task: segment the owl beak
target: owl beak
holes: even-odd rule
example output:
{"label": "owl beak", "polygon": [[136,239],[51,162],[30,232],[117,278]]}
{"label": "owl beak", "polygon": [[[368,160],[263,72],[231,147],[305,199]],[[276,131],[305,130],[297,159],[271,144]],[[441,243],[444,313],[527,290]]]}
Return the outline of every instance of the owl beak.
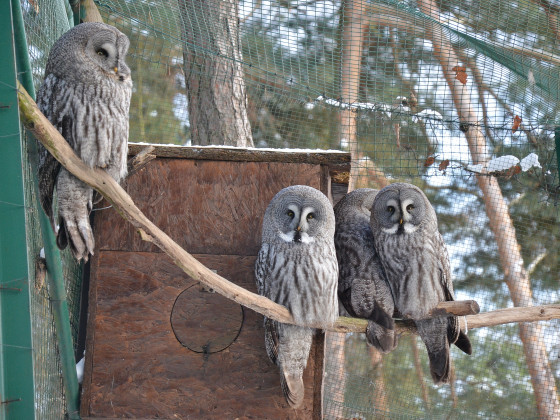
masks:
{"label": "owl beak", "polygon": [[116,75],[118,72],[118,67],[114,67],[114,71]]}
{"label": "owl beak", "polygon": [[300,232],[301,230],[301,226],[298,226],[296,229],[296,231]]}
{"label": "owl beak", "polygon": [[403,220],[401,217],[399,220],[399,224],[402,225],[403,224]]}

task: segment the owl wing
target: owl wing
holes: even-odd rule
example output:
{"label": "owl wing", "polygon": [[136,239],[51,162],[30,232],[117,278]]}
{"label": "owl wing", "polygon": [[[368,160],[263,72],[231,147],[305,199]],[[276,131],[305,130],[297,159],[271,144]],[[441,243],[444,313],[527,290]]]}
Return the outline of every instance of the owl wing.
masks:
{"label": "owl wing", "polygon": [[[459,318],[454,316],[455,317],[448,317],[447,336],[450,344],[454,344],[465,353],[471,355],[472,353],[472,346],[468,337],[460,328]],[[440,281],[444,293],[445,301],[454,301],[454,293],[447,250],[440,234],[441,242],[441,246],[444,251],[439,254],[441,255],[440,260],[441,265],[440,270]]]}
{"label": "owl wing", "polygon": [[[304,388],[302,374],[299,369],[291,370],[293,361],[289,354],[282,354],[285,366],[281,366],[282,364],[279,359],[280,343],[280,330],[282,327],[290,331],[294,330],[294,326],[281,324],[264,316],[265,344],[266,352],[270,360],[276,365],[280,367],[280,379],[282,392],[286,400],[292,408],[297,408],[302,404],[304,395]],[[268,297],[268,280],[270,273],[270,254],[274,252],[268,244],[263,244],[257,258],[255,265],[255,275],[258,294]],[[283,346],[284,352],[292,350],[292,346],[299,347],[297,337],[291,337],[290,333],[284,331],[283,338],[284,342]],[[301,357],[296,357],[294,361],[302,361]],[[301,370],[303,371],[307,359],[305,358],[304,364]],[[307,349],[306,355],[308,355],[310,349]],[[295,340],[294,344],[291,340]]]}
{"label": "owl wing", "polygon": [[[270,248],[268,244],[264,243],[259,251],[255,265],[255,275],[257,290],[260,295],[267,297],[267,280],[270,272],[269,259],[269,252]],[[277,322],[266,317],[264,317],[265,341],[265,347],[268,356],[273,363],[277,364],[278,348],[278,344],[279,340],[278,335]]]}
{"label": "owl wing", "polygon": [[45,213],[50,220],[53,231],[56,231],[53,213],[53,200],[55,184],[61,167],[60,163],[41,145],[39,153],[45,152],[47,154],[42,159],[42,164],[40,164],[38,174],[39,196],[40,203]]}
{"label": "owl wing", "polygon": [[267,354],[269,358],[274,364],[278,365],[278,350],[279,342],[278,327],[277,322],[266,317],[264,318],[265,340],[265,346]]}
{"label": "owl wing", "polygon": [[[60,171],[61,165],[48,151],[41,143],[38,143],[38,156],[39,160],[38,171],[39,200],[42,207],[49,219],[53,230],[56,231],[53,213],[53,196],[57,178]],[[37,104],[39,109],[45,116],[65,138],[69,134],[70,130],[68,119],[61,119],[60,123],[57,123],[61,112],[60,105],[63,105],[62,101],[56,100],[59,93],[55,76],[49,74],[45,79],[43,84],[37,94]]]}
{"label": "owl wing", "polygon": [[[52,74],[48,74],[37,94],[37,104],[39,109],[70,145],[75,152],[76,150],[76,140],[73,135],[75,131],[72,123],[73,119],[69,115],[64,113],[70,108],[67,103],[69,99],[64,95],[68,88],[65,82],[59,79]],[[54,191],[58,176],[60,172],[61,165],[43,145],[39,142],[38,146],[39,164],[38,170],[39,200],[42,207],[51,222],[52,229],[56,232],[55,223],[53,212],[53,205]]]}
{"label": "owl wing", "polygon": [[260,295],[267,297],[266,282],[269,275],[270,270],[269,257],[269,244],[263,243],[257,257],[255,264],[255,276],[257,291]]}
{"label": "owl wing", "polygon": [[341,223],[337,223],[334,240],[339,271],[338,282],[338,294],[339,300],[343,307],[350,316],[354,317],[358,317],[352,306],[352,286],[359,271],[359,253],[357,249],[364,241],[357,236],[361,236],[361,230],[354,224],[347,223],[340,216]]}
{"label": "owl wing", "polygon": [[364,220],[364,224],[346,225],[346,229],[341,226],[335,238],[335,242],[339,264],[339,284],[338,295],[340,301],[351,316],[367,319],[368,325],[366,332],[367,342],[385,354],[391,351],[397,346],[397,337],[394,333],[394,321],[392,317],[394,309],[394,304],[389,286],[385,279],[380,262],[374,248],[373,234],[368,223]]}

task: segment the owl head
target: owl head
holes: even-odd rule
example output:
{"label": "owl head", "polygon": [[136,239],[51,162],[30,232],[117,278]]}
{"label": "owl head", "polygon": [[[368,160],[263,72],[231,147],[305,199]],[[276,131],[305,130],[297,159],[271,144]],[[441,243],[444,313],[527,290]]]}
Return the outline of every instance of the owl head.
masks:
{"label": "owl head", "polygon": [[372,208],[370,222],[375,233],[381,231],[386,234],[393,235],[413,234],[419,231],[425,232],[427,229],[435,227],[437,230],[437,221],[435,212],[424,193],[417,187],[411,184],[403,183],[394,183],[380,190],[375,197]]}
{"label": "owl head", "polygon": [[307,244],[326,239],[332,240],[334,236],[335,220],[332,205],[326,196],[316,189],[308,186],[298,185],[285,188],[275,195],[266,210],[263,222],[263,242],[270,243],[282,243]]}
{"label": "owl head", "polygon": [[352,191],[344,196],[336,205],[334,209],[337,226],[346,224],[352,221],[361,221],[365,219],[369,222],[373,201],[377,193],[377,190],[366,188],[360,188]]}
{"label": "owl head", "polygon": [[75,26],[58,39],[50,51],[45,76],[51,73],[68,81],[83,83],[93,83],[99,81],[99,71],[107,77],[117,82],[130,82],[130,70],[125,61],[129,46],[129,38],[113,26],[97,22],[87,22]]}

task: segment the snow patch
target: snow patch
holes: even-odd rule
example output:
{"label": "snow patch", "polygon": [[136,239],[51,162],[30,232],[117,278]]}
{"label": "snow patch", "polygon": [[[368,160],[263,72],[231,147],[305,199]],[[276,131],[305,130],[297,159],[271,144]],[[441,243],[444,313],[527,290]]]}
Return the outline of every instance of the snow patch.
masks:
{"label": "snow patch", "polygon": [[531,153],[524,158],[520,161],[521,170],[525,172],[533,167],[542,168],[541,164],[540,166],[538,155],[534,153]]}

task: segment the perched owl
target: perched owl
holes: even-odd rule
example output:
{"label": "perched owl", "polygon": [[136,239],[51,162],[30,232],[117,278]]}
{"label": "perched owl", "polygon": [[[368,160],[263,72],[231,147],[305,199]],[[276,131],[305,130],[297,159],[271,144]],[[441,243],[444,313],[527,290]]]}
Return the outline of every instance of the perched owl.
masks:
{"label": "perched owl", "polygon": [[285,307],[291,312],[297,325],[282,324],[265,317],[264,321],[266,350],[269,358],[280,367],[281,385],[285,398],[293,408],[298,408],[302,403],[304,396],[303,372],[306,366],[315,330],[312,326],[325,327],[334,323],[338,315],[337,285],[338,279],[338,268],[334,243],[335,220],[332,206],[326,196],[316,189],[306,186],[297,185],[283,189],[273,198],[266,210],[263,221],[262,238],[262,245],[257,258],[255,269],[257,288],[260,294]]}
{"label": "perched owl", "polygon": [[371,213],[371,224],[376,249],[395,301],[395,311],[405,318],[414,320],[420,336],[427,348],[432,378],[436,384],[449,382],[450,370],[450,344],[454,344],[467,354],[472,354],[472,349],[468,337],[460,331],[457,317],[422,319],[441,301],[453,301],[454,297],[448,254],[442,237],[438,230],[436,214],[428,199],[420,189],[413,185],[402,183],[395,183],[380,190],[375,197]]}
{"label": "perched owl", "polygon": [[384,353],[388,353],[396,347],[397,343],[393,320],[394,304],[390,289],[374,245],[374,240],[370,223],[371,207],[378,190],[368,189],[358,189],[349,193],[338,202],[334,209],[336,222],[335,243],[339,269],[338,296],[345,309],[351,316],[368,319],[366,336],[368,343]]}
{"label": "perched owl", "polygon": [[[128,117],[132,85],[129,67],[124,63],[130,42],[125,35],[110,25],[92,22],[77,25],[58,39],[51,49],[47,63],[44,81],[37,94],[37,104],[43,113],[58,130],[81,159],[90,167],[104,169],[119,183],[126,175],[129,122]],[[69,244],[75,258],[87,261],[94,248],[94,240],[89,218],[92,205],[93,190],[64,169],[44,147],[40,146],[39,157],[39,179],[40,201],[57,235],[57,245],[62,250]],[[53,213],[54,186],[57,190],[58,228]]]}

